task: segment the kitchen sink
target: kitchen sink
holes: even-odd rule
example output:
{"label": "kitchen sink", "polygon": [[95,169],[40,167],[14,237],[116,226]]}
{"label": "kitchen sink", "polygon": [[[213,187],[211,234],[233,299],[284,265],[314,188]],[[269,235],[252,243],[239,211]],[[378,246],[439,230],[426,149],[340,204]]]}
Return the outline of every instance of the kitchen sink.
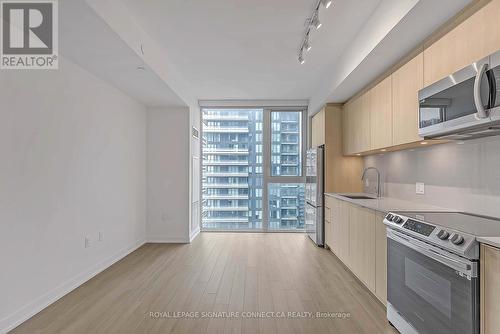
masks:
{"label": "kitchen sink", "polygon": [[364,195],[353,195],[345,194],[341,194],[341,196],[346,197],[352,199],[377,199],[374,197],[372,197]]}

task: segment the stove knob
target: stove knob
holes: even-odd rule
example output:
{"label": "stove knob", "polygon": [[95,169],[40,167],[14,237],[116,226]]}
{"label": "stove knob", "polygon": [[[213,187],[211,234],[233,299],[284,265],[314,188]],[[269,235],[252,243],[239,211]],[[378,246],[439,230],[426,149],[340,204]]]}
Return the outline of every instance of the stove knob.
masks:
{"label": "stove knob", "polygon": [[396,215],[393,221],[397,224],[401,224],[403,221],[403,219],[401,217],[397,216]]}
{"label": "stove knob", "polygon": [[448,232],[444,230],[440,230],[440,231],[437,235],[439,239],[443,240],[447,240],[448,239],[450,235],[449,232]]}
{"label": "stove knob", "polygon": [[394,217],[392,214],[388,214],[386,217],[387,220],[389,221],[393,221]]}
{"label": "stove knob", "polygon": [[456,245],[460,245],[464,243],[464,238],[461,236],[457,234],[454,234],[451,239],[450,239],[452,243]]}

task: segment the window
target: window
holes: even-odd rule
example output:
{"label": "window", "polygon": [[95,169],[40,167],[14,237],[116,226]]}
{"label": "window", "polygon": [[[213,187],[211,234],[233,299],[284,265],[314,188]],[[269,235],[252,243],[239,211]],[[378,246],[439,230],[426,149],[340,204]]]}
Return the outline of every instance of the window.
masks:
{"label": "window", "polygon": [[269,186],[269,230],[299,230],[304,229],[304,211],[305,199],[304,195],[305,187],[303,183],[271,183]]}
{"label": "window", "polygon": [[272,123],[271,134],[272,141],[271,146],[271,168],[272,176],[302,176],[302,135],[301,130],[302,124],[302,112],[278,111],[273,111],[271,114]]}
{"label": "window", "polygon": [[203,136],[202,157],[202,189],[203,205],[202,226],[203,230],[229,230],[233,231],[244,230],[300,230],[304,228],[304,182],[302,165],[303,161],[303,114],[302,110],[282,111],[258,108],[238,109],[203,108],[202,113],[202,132]]}

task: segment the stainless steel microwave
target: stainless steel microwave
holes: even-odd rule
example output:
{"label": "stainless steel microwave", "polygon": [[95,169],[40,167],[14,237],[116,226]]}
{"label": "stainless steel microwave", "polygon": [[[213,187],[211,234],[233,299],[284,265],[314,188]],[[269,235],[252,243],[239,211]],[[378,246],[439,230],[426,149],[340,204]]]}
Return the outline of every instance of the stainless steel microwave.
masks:
{"label": "stainless steel microwave", "polygon": [[419,136],[429,139],[442,139],[463,140],[496,135],[500,135],[500,50],[493,54],[478,61],[419,91]]}

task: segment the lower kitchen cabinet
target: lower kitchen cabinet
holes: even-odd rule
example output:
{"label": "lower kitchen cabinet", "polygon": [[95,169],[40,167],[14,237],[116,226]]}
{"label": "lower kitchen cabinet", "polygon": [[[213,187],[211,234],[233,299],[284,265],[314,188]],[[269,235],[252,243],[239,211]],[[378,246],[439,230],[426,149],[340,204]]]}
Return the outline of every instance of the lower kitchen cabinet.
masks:
{"label": "lower kitchen cabinet", "polygon": [[329,245],[331,249],[337,256],[341,260],[349,267],[351,266],[349,245],[350,241],[349,232],[350,231],[349,224],[349,204],[340,200],[332,198],[331,205],[331,216],[332,238],[332,244]]}
{"label": "lower kitchen cabinet", "polygon": [[333,203],[332,202],[333,198],[327,197],[325,198],[324,217],[324,223],[325,235],[324,239],[325,245],[331,249],[334,245],[332,238],[333,238],[333,229],[331,221]]}
{"label": "lower kitchen cabinet", "polygon": [[331,250],[368,288],[385,306],[387,295],[387,258],[386,254],[387,250],[386,234],[385,225],[383,224],[384,214],[365,208],[331,197],[327,197],[325,204],[325,212],[329,211],[329,216],[325,213],[325,232],[328,235],[326,243]]}
{"label": "lower kitchen cabinet", "polygon": [[382,213],[376,212],[375,235],[375,294],[380,301],[386,306],[387,300],[387,245],[386,228],[383,222],[385,215]]}
{"label": "lower kitchen cabinet", "polygon": [[[347,265],[349,251],[348,246],[349,239],[348,216],[348,211],[349,209],[348,204],[340,200],[327,196],[325,202],[325,233],[329,235],[325,239],[326,244],[331,250],[334,253]],[[328,222],[326,212],[330,213],[328,217],[330,219]]]}
{"label": "lower kitchen cabinet", "polygon": [[498,333],[500,326],[500,249],[482,244],[480,254],[481,271],[480,274],[481,280],[480,285],[481,293],[480,297],[481,303],[481,334],[489,334]]}
{"label": "lower kitchen cabinet", "polygon": [[371,291],[375,291],[375,220],[375,212],[364,208],[351,205],[350,208],[350,246],[351,268],[356,275]]}

